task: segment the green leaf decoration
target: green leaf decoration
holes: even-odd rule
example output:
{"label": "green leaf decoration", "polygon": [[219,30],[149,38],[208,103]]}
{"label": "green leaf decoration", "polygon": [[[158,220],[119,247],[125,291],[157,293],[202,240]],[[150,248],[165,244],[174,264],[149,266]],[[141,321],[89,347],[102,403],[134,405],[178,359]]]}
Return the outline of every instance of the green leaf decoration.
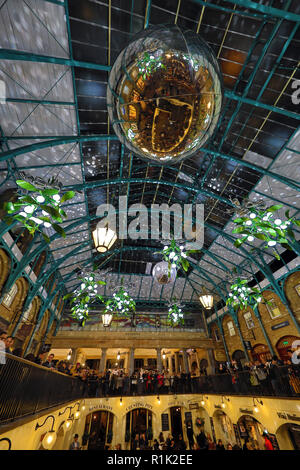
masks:
{"label": "green leaf decoration", "polygon": [[53,189],[49,188],[48,190],[48,188],[46,189],[40,190],[40,193],[44,196],[52,196],[59,193],[59,190],[58,189],[54,189],[53,187]]}
{"label": "green leaf decoration", "polygon": [[274,212],[282,208],[284,206],[281,204],[279,205],[274,205],[270,207],[265,211],[269,212]]}
{"label": "green leaf decoration", "polygon": [[37,191],[37,188],[35,186],[28,182],[21,180],[16,180],[16,184],[19,186],[23,189],[30,191]]}
{"label": "green leaf decoration", "polygon": [[42,235],[43,239],[47,242],[45,243],[50,243],[50,238],[43,232],[42,231]]}
{"label": "green leaf decoration", "polygon": [[66,238],[66,234],[63,228],[56,224],[52,224],[53,229],[61,236],[64,238]]}
{"label": "green leaf decoration", "polygon": [[69,200],[73,198],[75,196],[75,192],[73,191],[68,191],[62,196],[61,201],[61,203],[65,203],[64,202]]}
{"label": "green leaf decoration", "polygon": [[52,218],[56,220],[61,222],[62,221],[60,215],[59,211],[55,208],[51,206],[42,204],[44,205],[41,205],[41,209],[50,214]]}

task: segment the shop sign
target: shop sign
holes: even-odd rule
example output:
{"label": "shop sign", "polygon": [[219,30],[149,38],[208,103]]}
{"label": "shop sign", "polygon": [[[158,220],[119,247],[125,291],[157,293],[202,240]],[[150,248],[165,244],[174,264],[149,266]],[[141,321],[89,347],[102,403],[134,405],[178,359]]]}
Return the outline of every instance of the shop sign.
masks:
{"label": "shop sign", "polygon": [[138,408],[147,408],[151,410],[152,410],[153,406],[151,404],[145,403],[137,402],[135,403],[134,403],[126,408],[126,411],[130,411],[130,410]]}
{"label": "shop sign", "polygon": [[240,408],[240,412],[243,413],[249,414],[253,414],[253,410],[249,409],[244,409]]}
{"label": "shop sign", "polygon": [[277,330],[278,329],[289,325],[289,321],[286,321],[282,322],[278,324],[271,326],[272,331],[273,330]]}
{"label": "shop sign", "polygon": [[195,409],[199,409],[199,404],[197,403],[191,403],[190,402],[189,407],[190,410]]}
{"label": "shop sign", "polygon": [[112,411],[112,406],[100,404],[98,405],[90,406],[89,408],[90,412],[92,410],[98,409],[96,410],[102,409]]}

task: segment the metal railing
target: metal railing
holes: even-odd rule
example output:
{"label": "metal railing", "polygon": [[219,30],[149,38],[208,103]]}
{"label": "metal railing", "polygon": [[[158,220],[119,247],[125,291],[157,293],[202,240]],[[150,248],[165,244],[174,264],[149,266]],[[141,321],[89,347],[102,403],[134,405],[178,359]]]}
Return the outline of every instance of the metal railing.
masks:
{"label": "metal railing", "polygon": [[249,371],[243,371],[236,374],[234,380],[232,374],[225,374],[194,377],[185,374],[164,379],[161,385],[157,378],[149,382],[133,376],[115,380],[108,380],[107,374],[100,377],[95,375],[83,380],[78,377],[72,377],[36,364],[26,360],[7,354],[5,364],[0,364],[0,424],[9,422],[17,418],[28,416],[74,400],[89,397],[132,396],[176,394],[204,394],[233,395],[261,397],[300,397],[300,382],[299,375],[292,374],[290,366],[278,367],[276,378],[270,375],[264,380],[256,380],[254,385],[251,381],[251,375]]}
{"label": "metal railing", "polygon": [[290,374],[290,366],[282,366],[277,369],[278,376],[274,379],[267,375],[265,380],[256,379],[253,385],[251,381],[251,375],[249,371],[242,371],[236,374],[234,379],[230,373],[215,375],[211,375],[194,377],[186,374],[168,379],[165,378],[162,385],[159,385],[158,380],[153,380],[147,384],[147,381],[130,377],[122,380],[124,381],[113,380],[109,381],[104,377],[97,380],[90,378],[84,382],[84,396],[89,397],[126,396],[132,396],[175,394],[208,394],[249,396],[272,397],[280,397],[284,398],[295,397],[300,397],[300,378]]}
{"label": "metal railing", "polygon": [[8,422],[12,420],[39,412],[47,409],[53,406],[65,403],[81,397],[84,389],[84,384],[77,379],[17,357],[7,354],[6,353],[5,364],[0,364],[0,423]]}

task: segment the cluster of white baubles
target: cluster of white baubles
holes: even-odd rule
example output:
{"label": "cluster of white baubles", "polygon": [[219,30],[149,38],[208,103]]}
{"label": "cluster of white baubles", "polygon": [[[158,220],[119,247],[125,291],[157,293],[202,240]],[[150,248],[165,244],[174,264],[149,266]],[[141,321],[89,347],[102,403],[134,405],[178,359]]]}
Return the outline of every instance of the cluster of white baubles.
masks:
{"label": "cluster of white baubles", "polygon": [[[174,251],[170,252],[168,256],[170,263],[171,261],[171,267],[176,269],[177,265],[176,261],[178,261],[180,256],[184,258],[188,257],[184,251],[185,246],[180,246],[180,255],[175,253]],[[169,248],[168,246],[164,246],[163,252],[166,252]]]}
{"label": "cluster of white baubles", "polygon": [[[19,213],[19,215],[26,218],[34,221],[35,223],[39,225],[43,224],[46,228],[50,228],[52,224],[46,221],[43,221],[37,217],[34,216],[34,212],[35,214],[39,209],[35,207],[37,206],[32,205],[28,205],[23,208]],[[61,198],[60,198],[59,194],[54,194],[52,197],[53,201],[54,200],[53,204],[57,206],[59,203]],[[45,202],[45,198],[41,195],[36,196],[36,200],[39,204],[43,204]],[[42,215],[46,217],[49,217],[49,215],[46,211],[42,210]]]}
{"label": "cluster of white baubles", "polygon": [[[274,220],[274,225],[276,225],[278,229],[279,228],[284,230],[287,229],[288,225],[290,225],[289,221],[282,222],[282,220],[278,218]],[[272,212],[267,212],[265,216],[261,219],[264,221],[269,221],[270,216],[273,216]],[[242,232],[241,236],[247,237],[247,241],[251,242],[254,241],[254,237],[251,235],[243,234]],[[274,240],[269,240],[267,244],[270,247],[274,246],[278,243]],[[250,219],[254,219],[259,216],[254,212],[249,215]],[[252,225],[252,221],[248,219],[245,223],[245,226],[251,227]],[[257,229],[258,233],[263,231],[259,226]]]}

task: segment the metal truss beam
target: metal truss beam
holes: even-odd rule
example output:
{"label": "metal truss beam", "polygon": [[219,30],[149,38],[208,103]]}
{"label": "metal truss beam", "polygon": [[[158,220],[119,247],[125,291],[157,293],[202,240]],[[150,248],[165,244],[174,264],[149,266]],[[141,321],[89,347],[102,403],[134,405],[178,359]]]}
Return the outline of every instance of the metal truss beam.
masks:
{"label": "metal truss beam", "polygon": [[251,9],[271,17],[279,18],[295,22],[300,22],[300,15],[295,13],[276,8],[263,4],[259,4],[251,0],[224,0],[227,2],[244,7],[244,8]]}
{"label": "metal truss beam", "polygon": [[0,59],[4,60],[25,61],[30,62],[45,63],[49,63],[67,66],[74,67],[86,68],[94,70],[110,71],[112,66],[103,65],[81,61],[74,60],[70,58],[63,58],[50,56],[15,50],[9,49],[0,49]]}

